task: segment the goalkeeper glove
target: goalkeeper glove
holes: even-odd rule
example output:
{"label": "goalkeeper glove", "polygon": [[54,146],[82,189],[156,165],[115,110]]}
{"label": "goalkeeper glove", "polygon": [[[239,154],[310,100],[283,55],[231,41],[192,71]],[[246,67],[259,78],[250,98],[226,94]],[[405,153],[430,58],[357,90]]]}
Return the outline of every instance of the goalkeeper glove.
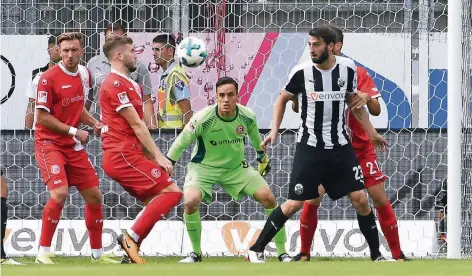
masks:
{"label": "goalkeeper glove", "polygon": [[269,173],[271,168],[270,161],[267,155],[263,152],[258,152],[258,155],[257,160],[259,163],[258,168],[258,172],[259,172],[261,176],[265,176]]}

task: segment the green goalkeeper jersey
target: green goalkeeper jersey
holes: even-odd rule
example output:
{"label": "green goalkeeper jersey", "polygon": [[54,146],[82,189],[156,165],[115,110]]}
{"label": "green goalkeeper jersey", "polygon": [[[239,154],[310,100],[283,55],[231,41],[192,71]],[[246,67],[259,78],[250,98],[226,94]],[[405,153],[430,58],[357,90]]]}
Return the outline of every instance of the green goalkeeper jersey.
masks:
{"label": "green goalkeeper jersey", "polygon": [[262,140],[260,136],[255,113],[250,109],[244,106],[237,104],[236,109],[236,116],[232,119],[221,118],[218,113],[218,105],[212,105],[201,110],[195,114],[173,143],[167,155],[170,160],[177,161],[183,152],[192,142],[196,141],[192,156],[191,162],[217,168],[234,169],[241,165],[245,159],[245,140],[246,134],[249,138],[251,143],[259,154],[263,154],[261,146]]}

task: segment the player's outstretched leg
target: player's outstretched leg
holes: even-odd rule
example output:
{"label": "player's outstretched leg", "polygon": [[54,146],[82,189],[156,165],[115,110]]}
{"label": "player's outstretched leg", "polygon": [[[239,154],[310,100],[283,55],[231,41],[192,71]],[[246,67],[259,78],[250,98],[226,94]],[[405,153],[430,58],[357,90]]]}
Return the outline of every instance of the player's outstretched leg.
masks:
{"label": "player's outstretched leg", "polygon": [[[254,199],[263,205],[266,215],[269,216],[275,209],[278,206],[274,195],[267,184],[257,189],[253,194]],[[274,242],[275,242],[278,259],[281,262],[291,262],[291,258],[286,252],[285,246],[286,240],[286,234],[285,227],[282,227],[277,233],[274,238]]]}
{"label": "player's outstretched leg", "polygon": [[349,194],[349,197],[353,205],[357,212],[357,216],[359,227],[361,232],[365,237],[369,247],[371,255],[371,259],[374,261],[387,261],[382,255],[380,251],[380,246],[379,235],[373,211],[370,207],[368,203],[367,197],[364,191],[356,191]]}
{"label": "player's outstretched leg", "polygon": [[294,214],[303,207],[303,201],[287,200],[286,202],[279,206],[275,208],[269,216],[263,228],[261,233],[255,243],[249,248],[247,256],[247,260],[253,263],[264,263],[265,261],[264,250],[267,245],[282,228],[287,220]]}
{"label": "player's outstretched leg", "polygon": [[[60,220],[61,213],[65,202],[68,195],[68,187],[66,181],[65,185],[60,186],[50,191],[50,198],[45,206],[43,210],[42,219],[42,225],[40,238],[39,245],[39,250],[35,262],[42,264],[54,264],[50,258],[55,255],[51,250],[52,239],[56,230],[58,224]],[[65,182],[64,180],[61,181]]]}
{"label": "player's outstretched leg", "polygon": [[395,214],[385,192],[383,182],[378,184],[367,188],[367,189],[373,201],[375,207],[377,211],[379,223],[392,253],[393,258],[398,261],[409,261],[410,259],[405,256],[401,250],[399,237],[398,230],[398,226]]}
{"label": "player's outstretched leg", "polygon": [[191,263],[202,262],[201,245],[201,228],[202,230],[201,219],[199,209],[202,197],[202,192],[198,188],[194,187],[188,187],[184,189],[184,219],[186,226],[188,235],[192,245],[192,250],[186,258],[182,259],[179,263]]}
{"label": "player's outstretched leg", "polygon": [[148,202],[141,215],[135,222],[131,228],[127,230],[121,235],[118,238],[118,242],[132,261],[138,264],[146,264],[145,260],[139,256],[139,245],[141,241],[145,239],[157,222],[170,212],[170,210],[178,204],[182,196],[182,193],[176,184],[173,183],[162,190],[158,195],[154,195],[144,202]]}
{"label": "player's outstretched leg", "polygon": [[91,256],[92,262],[110,264],[119,264],[121,261],[114,260],[108,257],[103,255],[102,242],[103,219],[102,206],[102,194],[100,190],[96,185],[94,187],[82,190],[80,192],[82,196],[85,201],[85,222],[89,235],[91,250]]}
{"label": "player's outstretched leg", "polygon": [[3,174],[3,169],[1,169],[1,214],[0,212],[1,218],[1,235],[0,252],[1,256],[0,263],[3,265],[23,265],[11,258],[7,258],[6,254],[4,250],[4,240],[6,232],[7,219],[8,215],[8,207],[7,202],[8,190],[8,186],[5,180],[5,178]]}

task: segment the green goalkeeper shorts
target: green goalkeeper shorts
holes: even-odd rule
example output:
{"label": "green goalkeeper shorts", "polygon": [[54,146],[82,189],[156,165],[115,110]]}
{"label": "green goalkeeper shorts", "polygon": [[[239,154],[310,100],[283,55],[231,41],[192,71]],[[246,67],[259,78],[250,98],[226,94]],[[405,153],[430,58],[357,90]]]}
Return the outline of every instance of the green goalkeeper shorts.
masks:
{"label": "green goalkeeper shorts", "polygon": [[235,200],[239,200],[246,195],[253,197],[254,193],[260,188],[268,185],[262,176],[254,169],[250,166],[244,166],[242,165],[235,169],[226,169],[209,167],[201,164],[193,163],[189,163],[187,169],[187,174],[185,180],[184,189],[188,187],[194,187],[200,190],[202,194],[202,199],[207,203],[212,203],[212,189],[213,185],[218,184]]}

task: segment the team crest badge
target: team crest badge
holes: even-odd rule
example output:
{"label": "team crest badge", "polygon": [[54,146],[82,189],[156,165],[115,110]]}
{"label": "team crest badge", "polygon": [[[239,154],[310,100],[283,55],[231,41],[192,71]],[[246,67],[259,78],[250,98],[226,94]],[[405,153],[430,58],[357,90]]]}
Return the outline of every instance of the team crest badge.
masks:
{"label": "team crest badge", "polygon": [[52,165],[50,169],[51,173],[52,174],[56,175],[60,173],[60,167],[57,165]]}
{"label": "team crest badge", "polygon": [[344,87],[345,83],[345,82],[346,81],[341,78],[339,78],[337,82],[337,83],[340,88]]}
{"label": "team crest badge", "polygon": [[114,87],[119,87],[119,83],[120,82],[116,81],[113,83]]}
{"label": "team crest badge", "polygon": [[120,103],[124,104],[129,103],[129,100],[126,92],[122,92],[118,94],[118,98],[120,102]]}
{"label": "team crest badge", "polygon": [[244,134],[245,130],[244,126],[243,125],[239,125],[236,129],[236,134],[240,135],[243,134]]}
{"label": "team crest badge", "polygon": [[161,175],[161,173],[159,169],[157,168],[153,168],[151,171],[151,175],[155,178],[159,178]]}
{"label": "team crest badge", "polygon": [[47,85],[47,83],[48,83],[46,79],[43,79],[42,82],[43,85]]}

